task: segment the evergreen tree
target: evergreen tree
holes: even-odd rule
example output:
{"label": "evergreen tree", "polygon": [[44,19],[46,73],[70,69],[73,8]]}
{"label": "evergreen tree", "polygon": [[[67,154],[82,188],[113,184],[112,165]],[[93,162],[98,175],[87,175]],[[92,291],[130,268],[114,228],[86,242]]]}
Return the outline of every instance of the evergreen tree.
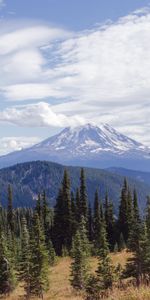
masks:
{"label": "evergreen tree", "polygon": [[92,211],[91,204],[89,201],[88,214],[88,237],[90,242],[94,241],[93,240],[93,220]]}
{"label": "evergreen tree", "polygon": [[122,233],[125,241],[126,243],[128,239],[128,187],[126,179],[124,181],[123,187],[121,191],[121,199],[119,209],[119,215],[118,224],[119,232]]}
{"label": "evergreen tree", "polygon": [[134,188],[133,201],[133,219],[137,221],[140,221],[140,217],[138,204],[138,200],[136,191]]}
{"label": "evergreen tree", "polygon": [[128,242],[128,248],[129,250],[135,252],[139,245],[140,232],[141,230],[141,223],[139,215],[139,211],[137,197],[136,192],[134,192],[133,205],[133,214],[132,221],[130,225],[130,228]]}
{"label": "evergreen tree", "polygon": [[87,222],[88,216],[88,204],[87,193],[86,188],[85,177],[85,173],[83,168],[81,169],[80,182],[80,210],[81,216],[83,216]]}
{"label": "evergreen tree", "polygon": [[[39,192],[38,197],[35,210],[36,210],[36,211],[39,216],[39,217],[41,221],[43,216],[42,215],[42,210],[41,199],[41,195]],[[44,217],[44,222],[45,220],[45,215]],[[44,213],[43,214],[44,216]]]}
{"label": "evergreen tree", "polygon": [[48,244],[48,248],[49,262],[50,266],[53,266],[54,265],[56,260],[56,256],[55,249],[54,250],[53,244],[51,240],[49,240]]}
{"label": "evergreen tree", "polygon": [[64,220],[63,209],[63,201],[62,188],[60,188],[59,191],[58,195],[56,199],[56,204],[54,210],[54,219],[53,236],[53,240],[55,248],[56,254],[60,256],[62,254],[62,250],[64,242],[64,231],[63,224]]}
{"label": "evergreen tree", "polygon": [[45,242],[45,238],[44,233],[41,226],[38,214],[36,213],[35,212],[31,237],[30,242],[31,255],[30,260],[30,294],[35,296],[40,297],[43,299],[43,293],[48,290],[48,284],[49,286],[48,277],[48,252],[46,248]]}
{"label": "evergreen tree", "polygon": [[111,262],[109,255],[109,245],[108,245],[106,229],[103,223],[102,222],[101,231],[101,247],[99,251],[99,263],[97,271],[98,278],[99,280],[99,284],[100,290],[107,290],[107,289],[112,287],[114,279],[114,269]]}
{"label": "evergreen tree", "polygon": [[26,294],[27,299],[31,298],[30,297],[30,248],[29,233],[27,227],[26,219],[23,216],[22,221],[22,228],[21,245],[21,251],[19,267],[19,277],[20,281],[24,282],[24,287]]}
{"label": "evergreen tree", "polygon": [[107,238],[109,245],[110,250],[112,251],[114,247],[115,241],[115,225],[114,216],[113,207],[113,203],[109,201],[108,195],[106,192],[105,201],[105,220],[106,226]]}
{"label": "evergreen tree", "polygon": [[[44,230],[46,241],[46,243],[48,243],[49,235],[50,228],[49,223],[49,208],[46,196],[46,192],[44,191],[43,190],[42,199],[42,214],[43,224]],[[40,199],[39,200],[40,202]],[[39,212],[40,214],[40,211]]]}
{"label": "evergreen tree", "polygon": [[73,192],[71,192],[71,236],[74,236],[76,232],[78,224],[76,218],[76,205]]}
{"label": "evergreen tree", "polygon": [[86,232],[86,224],[83,216],[79,227],[79,228],[76,233],[74,239],[73,237],[72,249],[72,253],[73,261],[71,267],[71,284],[73,287],[74,288],[78,290],[82,290],[85,289],[86,284],[88,277],[88,268],[87,259],[89,255],[89,247],[88,240]]}
{"label": "evergreen tree", "polygon": [[80,192],[79,188],[77,188],[76,193],[76,221],[78,224],[81,220],[81,211],[80,196]]}
{"label": "evergreen tree", "polygon": [[12,197],[12,190],[10,184],[8,187],[8,200],[7,215],[7,219],[8,229],[10,229],[13,233],[14,229],[14,216],[13,212]]}
{"label": "evergreen tree", "polygon": [[138,223],[137,222],[136,230],[137,234],[132,239],[132,235],[131,237],[132,241],[130,242],[131,244],[130,249],[134,249],[132,251],[132,256],[128,259],[125,270],[124,275],[125,278],[132,277],[136,279],[136,285],[139,286],[143,281],[145,270],[145,258],[147,243],[147,237],[146,233],[145,228],[142,224]]}
{"label": "evergreen tree", "polygon": [[100,238],[101,224],[102,220],[100,212],[100,204],[99,199],[98,192],[97,189],[95,193],[94,206],[94,215],[93,222],[94,238],[94,244],[96,249],[99,249],[100,245]]}
{"label": "evergreen tree", "polygon": [[14,267],[11,262],[10,255],[7,246],[6,241],[2,232],[1,226],[0,228],[0,294],[7,294],[11,292],[14,288],[16,283],[15,273],[14,271]]}
{"label": "evergreen tree", "polygon": [[70,185],[70,181],[67,170],[64,171],[64,176],[62,184],[62,188],[63,206],[63,212],[62,210],[63,217],[63,221],[62,225],[63,229],[63,236],[64,240],[63,244],[69,251],[71,247],[72,238],[71,233],[72,228],[71,203],[71,198]]}

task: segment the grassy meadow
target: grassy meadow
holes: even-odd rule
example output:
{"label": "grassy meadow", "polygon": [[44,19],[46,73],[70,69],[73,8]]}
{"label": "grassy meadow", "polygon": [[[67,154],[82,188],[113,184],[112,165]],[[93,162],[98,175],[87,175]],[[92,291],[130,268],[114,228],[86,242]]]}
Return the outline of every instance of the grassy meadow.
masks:
{"label": "grassy meadow", "polygon": [[[78,294],[71,288],[69,280],[71,259],[67,257],[65,258],[59,258],[56,265],[50,269],[49,278],[50,284],[50,288],[48,292],[44,296],[44,300],[84,300],[84,294]],[[150,300],[150,287],[142,287],[139,289],[133,287],[129,287],[125,290],[114,289],[109,296],[104,299],[111,300]],[[124,266],[126,262],[129,255],[126,251],[120,253],[112,254],[112,260],[115,266],[119,263]],[[21,286],[18,286],[14,292],[11,295],[0,299],[15,300],[19,300],[23,299],[23,290]],[[95,269],[96,271],[97,265],[97,258],[91,258],[90,262],[90,266],[94,273]],[[37,298],[33,298],[34,300]]]}

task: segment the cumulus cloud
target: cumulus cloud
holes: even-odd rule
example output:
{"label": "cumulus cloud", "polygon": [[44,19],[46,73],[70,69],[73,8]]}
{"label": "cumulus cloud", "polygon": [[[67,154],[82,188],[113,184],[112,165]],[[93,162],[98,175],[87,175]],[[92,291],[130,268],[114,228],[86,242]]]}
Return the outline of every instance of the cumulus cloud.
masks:
{"label": "cumulus cloud", "polygon": [[[0,85],[1,95],[8,101],[26,101],[34,100],[43,102],[19,108],[11,107],[1,112],[0,117],[1,121],[10,122],[22,126],[27,125],[27,119],[30,115],[32,119],[28,124],[30,126],[38,126],[33,114],[36,113],[40,126],[51,126],[62,127],[72,123],[80,122],[80,120],[103,122],[108,122],[124,133],[150,145],[149,124],[150,107],[149,103],[150,93],[150,8],[143,8],[125,17],[118,20],[117,22],[95,27],[91,30],[81,32],[71,35],[67,31],[44,25],[26,27],[21,29],[5,30],[0,29],[0,75],[1,81]],[[48,105],[45,100],[52,102],[52,105]],[[59,100],[59,104],[54,104],[55,100]]]}
{"label": "cumulus cloud", "polygon": [[39,138],[37,137],[5,137],[0,139],[0,151],[1,155],[4,155],[10,152],[17,151],[31,146],[39,142]]}
{"label": "cumulus cloud", "polygon": [[21,126],[38,127],[44,127],[48,126],[55,127],[74,126],[78,124],[84,124],[85,120],[81,117],[76,115],[70,117],[64,114],[57,113],[53,112],[53,111],[50,104],[43,102],[39,102],[41,103],[29,105],[17,107],[14,107],[8,108],[0,112],[0,122],[6,122],[17,125]]}

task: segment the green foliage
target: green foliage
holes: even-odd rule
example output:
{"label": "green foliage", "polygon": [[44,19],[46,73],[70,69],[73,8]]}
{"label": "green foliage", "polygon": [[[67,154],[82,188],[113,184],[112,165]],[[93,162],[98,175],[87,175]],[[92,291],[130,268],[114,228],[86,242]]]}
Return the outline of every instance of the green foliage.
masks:
{"label": "green foliage", "polygon": [[31,278],[30,273],[30,261],[31,257],[30,246],[29,232],[28,232],[26,219],[23,216],[22,221],[22,229],[21,242],[21,246],[20,257],[18,274],[19,278],[20,281],[24,282],[24,288],[26,293],[27,299],[29,298],[30,294],[30,282]]}
{"label": "green foliage", "polygon": [[34,220],[31,237],[30,242],[31,255],[30,260],[30,294],[33,295],[37,296],[42,298],[43,296],[44,291],[47,291],[49,286],[48,277],[48,252],[45,243],[45,238],[44,233],[41,226],[38,214],[34,214]]}
{"label": "green foliage", "polygon": [[88,204],[87,193],[85,179],[85,173],[83,168],[81,169],[80,180],[80,212],[81,216],[83,216],[87,222],[88,216]]}
{"label": "green foliage", "polygon": [[71,284],[73,287],[74,288],[78,290],[82,290],[85,289],[87,280],[88,278],[88,272],[89,268],[88,266],[87,259],[89,255],[89,244],[87,236],[86,227],[86,222],[83,216],[79,227],[79,228],[76,233],[74,238],[73,239],[72,248],[72,252],[73,262],[71,266]]}
{"label": "green foliage", "polygon": [[11,260],[11,256],[8,249],[7,244],[5,240],[4,235],[1,228],[0,229],[0,294],[7,294],[11,292],[15,287],[16,283],[16,279],[15,275],[14,268],[13,264]]}

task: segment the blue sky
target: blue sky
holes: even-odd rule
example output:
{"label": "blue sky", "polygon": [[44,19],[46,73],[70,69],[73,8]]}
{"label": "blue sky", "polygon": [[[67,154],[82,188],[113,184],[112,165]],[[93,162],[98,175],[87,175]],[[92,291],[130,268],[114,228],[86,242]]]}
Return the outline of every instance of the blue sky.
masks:
{"label": "blue sky", "polygon": [[149,1],[132,0],[134,1],[102,0],[29,0],[24,1],[16,0],[0,0],[0,109],[0,155],[18,149],[29,146],[59,131],[66,126],[74,126],[94,121],[97,125],[102,122],[106,122],[122,132],[150,146],[149,125],[150,104],[149,106],[150,90],[150,10]]}

